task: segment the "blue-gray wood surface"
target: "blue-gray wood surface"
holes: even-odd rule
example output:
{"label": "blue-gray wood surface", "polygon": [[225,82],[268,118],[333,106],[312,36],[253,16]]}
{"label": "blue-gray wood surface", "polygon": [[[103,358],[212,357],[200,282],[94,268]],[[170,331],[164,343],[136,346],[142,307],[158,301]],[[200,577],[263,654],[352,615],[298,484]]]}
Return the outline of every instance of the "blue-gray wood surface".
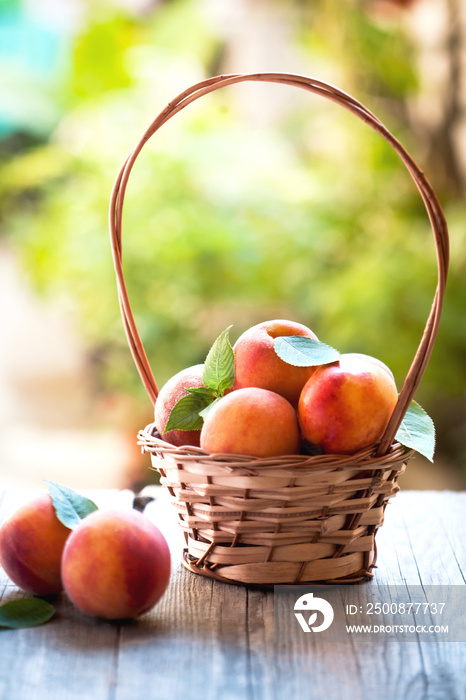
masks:
{"label": "blue-gray wood surface", "polygon": [[[220,583],[189,573],[178,563],[182,542],[175,517],[161,488],[151,490],[156,499],[145,510],[167,536],[173,551],[173,572],[168,590],[158,606],[135,622],[124,624],[106,622],[81,615],[62,595],[59,599],[57,616],[48,623],[38,628],[0,631],[0,700],[67,700],[89,698],[96,700],[215,700],[304,700],[363,699],[390,700],[431,698],[450,700],[466,700],[466,642],[395,642],[321,643],[315,634],[311,644],[293,644],[285,650],[274,638],[273,593]],[[466,585],[466,493],[438,492],[402,492],[388,506],[384,524],[377,536],[379,556],[374,582],[364,585],[447,584]],[[0,522],[33,494],[26,491],[0,491]],[[131,492],[103,491],[88,494],[100,505],[117,504],[131,508]],[[0,593],[2,602],[24,595],[0,570]]]}

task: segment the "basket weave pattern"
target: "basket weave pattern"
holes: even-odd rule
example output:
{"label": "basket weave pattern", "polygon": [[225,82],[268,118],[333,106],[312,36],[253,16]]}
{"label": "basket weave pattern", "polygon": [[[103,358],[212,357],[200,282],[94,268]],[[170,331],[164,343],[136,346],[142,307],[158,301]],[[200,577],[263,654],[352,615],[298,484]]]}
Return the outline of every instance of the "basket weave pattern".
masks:
{"label": "basket weave pattern", "polygon": [[438,200],[425,176],[401,144],[375,116],[357,100],[331,85],[305,76],[278,73],[215,76],[193,86],[176,97],[151,123],[123,164],[117,176],[110,201],[110,233],[122,318],[134,361],[152,404],[156,401],[158,389],[134,320],[123,273],[122,248],[122,211],[128,179],[137,158],[145,144],[169,119],[194,101],[219,88],[246,81],[278,83],[300,88],[336,103],[361,119],[384,138],[397,153],[409,172],[424,203],[432,230],[437,257],[438,283],[424,333],[400,393],[398,402],[380,442],[354,455],[291,455],[272,458],[255,458],[238,455],[211,454],[191,446],[175,447],[161,439],[152,425],[139,432],[138,441],[143,450],[150,453],[153,467],[159,471],[162,483],[170,492],[187,543],[182,562],[191,571],[226,582],[262,585],[320,582],[355,582],[371,577],[376,558],[375,533],[382,523],[387,502],[398,490],[397,482],[413,452],[393,440],[426,369],[438,330],[447,277],[449,249],[447,226]]}
{"label": "basket weave pattern", "polygon": [[153,426],[148,426],[139,436],[139,442],[151,455],[153,465],[161,474],[161,483],[168,488],[186,538],[187,548],[184,552],[184,564],[192,571],[226,581],[265,585],[335,580],[358,581],[368,576],[375,564],[374,547],[375,532],[382,523],[386,503],[399,489],[397,482],[412,452],[396,443],[384,457],[373,457],[370,448],[350,456],[321,455],[317,456],[298,455],[255,460],[239,455],[212,455],[201,449],[189,447],[175,448],[158,438]]}

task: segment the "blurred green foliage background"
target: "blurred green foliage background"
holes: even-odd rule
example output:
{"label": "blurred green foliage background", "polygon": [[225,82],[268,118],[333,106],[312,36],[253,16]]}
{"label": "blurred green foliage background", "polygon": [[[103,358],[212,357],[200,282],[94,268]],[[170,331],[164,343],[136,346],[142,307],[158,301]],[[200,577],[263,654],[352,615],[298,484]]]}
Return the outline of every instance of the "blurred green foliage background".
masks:
{"label": "blurred green foliage background", "polygon": [[[228,4],[182,0],[137,4],[98,1],[81,3],[71,29],[29,18],[21,2],[0,2],[3,103],[0,109],[0,229],[40,292],[49,298],[65,300],[79,319],[95,387],[100,393],[129,395],[128,420],[137,423],[152,412],[133,365],[121,324],[107,229],[108,200],[118,168],[149,122],[177,92],[209,75],[233,71],[290,70],[335,82],[375,112],[424,168],[443,204],[450,230],[453,253],[447,297],[438,341],[417,399],[433,417],[438,429],[440,458],[464,466],[466,454],[464,369],[466,342],[464,315],[466,262],[464,186],[457,137],[459,89],[455,70],[458,46],[446,40],[455,36],[454,3],[446,3],[444,57],[448,70],[432,121],[423,107],[430,91],[422,65],[422,29],[412,34],[409,13],[422,13],[422,3],[398,2],[279,2],[244,3],[256,14],[229,23]],[[406,170],[390,147],[362,123],[333,104],[284,86],[246,86],[231,87],[201,100],[166,125],[146,146],[132,173],[125,205],[123,235],[126,280],[141,335],[159,385],[183,367],[202,361],[214,338],[231,322],[233,339],[254,323],[272,318],[289,318],[309,325],[321,339],[344,352],[359,351],[379,357],[393,369],[400,387],[422,335],[436,285],[434,245],[423,204]]]}

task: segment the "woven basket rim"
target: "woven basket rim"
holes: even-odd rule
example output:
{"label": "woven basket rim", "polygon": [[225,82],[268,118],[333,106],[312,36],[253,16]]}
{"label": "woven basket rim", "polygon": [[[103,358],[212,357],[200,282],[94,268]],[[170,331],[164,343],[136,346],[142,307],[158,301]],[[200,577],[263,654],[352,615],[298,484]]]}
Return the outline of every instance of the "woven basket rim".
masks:
{"label": "woven basket rim", "polygon": [[184,463],[194,462],[205,465],[214,464],[230,470],[236,474],[243,473],[249,473],[255,469],[260,472],[275,469],[285,469],[289,470],[295,467],[302,473],[306,471],[322,471],[349,468],[363,470],[386,468],[393,468],[391,463],[396,462],[403,458],[407,460],[414,454],[414,450],[403,445],[397,441],[393,441],[389,451],[381,455],[377,455],[378,443],[365,448],[355,453],[346,455],[332,454],[320,454],[316,455],[298,454],[283,455],[272,457],[255,457],[241,454],[225,453],[211,453],[200,447],[187,445],[177,446],[164,441],[158,433],[154,422],[138,432],[138,443],[141,447],[143,452],[162,454]]}
{"label": "woven basket rim", "polygon": [[113,260],[115,268],[120,306],[125,330],[135,364],[151,401],[154,405],[158,394],[158,388],[138,331],[131,307],[124,277],[122,254],[122,213],[127,184],[133,167],[142,149],[153,135],[171,118],[194,101],[220,88],[243,82],[262,82],[277,83],[300,88],[332,101],[349,111],[378,133],[396,152],[407,169],[417,188],[425,206],[431,227],[436,250],[438,280],[432,305],[421,340],[401,390],[394,411],[377,448],[377,454],[381,455],[390,451],[393,440],[426,369],[437,335],[445,291],[449,260],[449,242],[447,225],[439,200],[423,172],[398,140],[378,118],[360,102],[342,90],[324,81],[303,75],[276,72],[221,75],[206,79],[188,88],[171,101],[150,124],[124,162],[115,180],[110,200],[109,221]]}

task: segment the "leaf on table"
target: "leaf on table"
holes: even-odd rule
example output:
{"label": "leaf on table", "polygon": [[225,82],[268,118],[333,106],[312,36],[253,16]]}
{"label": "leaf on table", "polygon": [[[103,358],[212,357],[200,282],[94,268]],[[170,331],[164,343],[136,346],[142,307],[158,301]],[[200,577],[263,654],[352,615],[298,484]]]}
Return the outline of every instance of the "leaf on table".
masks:
{"label": "leaf on table", "polygon": [[416,451],[427,458],[432,462],[435,449],[435,427],[431,418],[417,402],[412,401],[394,438],[403,445]]}
{"label": "leaf on table", "polygon": [[51,481],[46,481],[58,519],[67,527],[71,529],[76,528],[84,517],[98,509],[97,505],[90,499],[65,486],[56,483]]}
{"label": "leaf on table", "polygon": [[328,364],[336,361],[340,359],[340,353],[332,347],[312,338],[300,336],[282,336],[275,338],[274,349],[276,353],[283,361],[294,366],[301,367],[315,366]]}
{"label": "leaf on table", "polygon": [[37,598],[25,598],[8,602],[0,606],[0,627],[12,629],[19,629],[32,627],[40,625],[48,621],[55,613],[55,607],[43,599]]}

